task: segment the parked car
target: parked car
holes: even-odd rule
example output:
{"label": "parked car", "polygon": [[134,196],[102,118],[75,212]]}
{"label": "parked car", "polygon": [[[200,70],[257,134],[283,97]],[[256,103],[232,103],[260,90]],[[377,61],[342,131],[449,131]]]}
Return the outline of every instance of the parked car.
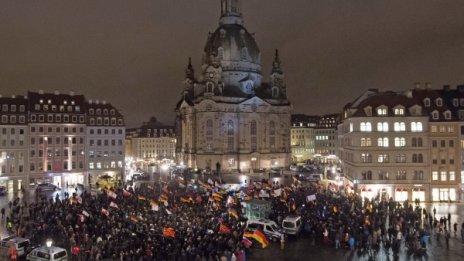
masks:
{"label": "parked car", "polygon": [[286,217],[285,217],[282,223],[283,232],[286,234],[291,235],[298,235],[301,231],[303,227],[301,216],[294,215],[290,215]]}
{"label": "parked car", "polygon": [[10,247],[13,246],[15,247],[16,251],[18,257],[22,257],[26,255],[29,249],[30,245],[30,240],[28,239],[14,236],[11,236],[1,239],[0,244],[0,251],[3,253],[7,253]]}
{"label": "parked car", "polygon": [[27,256],[27,261],[40,261],[44,260],[49,261],[67,261],[68,259],[68,255],[66,249],[54,246],[46,247],[48,246],[42,246],[32,250]]}
{"label": "parked car", "polygon": [[59,188],[55,185],[50,183],[40,183],[42,184],[38,184],[36,188],[36,192],[37,192],[54,191],[58,189]]}
{"label": "parked car", "polygon": [[269,220],[265,219],[251,219],[247,221],[246,228],[250,230],[254,230],[258,229],[262,231],[266,236],[269,240],[276,242],[281,238],[282,234],[283,234],[281,230],[274,221]]}
{"label": "parked car", "polygon": [[290,165],[289,169],[292,171],[298,171],[299,169],[297,165]]}
{"label": "parked car", "polygon": [[7,194],[7,190],[5,186],[0,186],[0,196],[5,195]]}

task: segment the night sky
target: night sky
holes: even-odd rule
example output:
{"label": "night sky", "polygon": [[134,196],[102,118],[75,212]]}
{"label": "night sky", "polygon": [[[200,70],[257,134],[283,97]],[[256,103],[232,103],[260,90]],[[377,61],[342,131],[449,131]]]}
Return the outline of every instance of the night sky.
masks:
{"label": "night sky", "polygon": [[[173,123],[175,105],[180,97],[187,59],[191,55],[196,72],[200,72],[200,60],[208,32],[214,31],[218,25],[220,0],[93,0],[85,1],[41,0],[37,1],[2,1],[0,12],[0,94],[6,96],[41,90],[51,92],[58,90],[63,93],[71,91],[85,95],[87,99],[109,101],[124,114],[128,127],[136,127],[153,115],[165,123]],[[263,75],[267,82],[274,50],[279,49],[286,80],[289,98],[293,104],[295,113],[318,114],[339,112],[343,106],[369,88],[384,90],[405,90],[413,87],[415,82],[431,82],[434,89],[446,84],[454,85],[464,83],[464,1],[432,1],[422,0],[394,1],[354,0],[350,1],[330,0],[244,0],[242,8],[247,30],[256,33],[256,40],[262,52]]]}

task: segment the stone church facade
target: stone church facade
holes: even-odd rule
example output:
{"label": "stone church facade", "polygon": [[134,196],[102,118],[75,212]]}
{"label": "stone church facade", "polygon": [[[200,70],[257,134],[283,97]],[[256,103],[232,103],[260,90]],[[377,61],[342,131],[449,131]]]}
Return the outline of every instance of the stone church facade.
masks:
{"label": "stone church facade", "polygon": [[196,76],[190,59],[186,70],[182,97],[176,107],[176,129],[178,136],[176,152],[178,162],[190,168],[207,169],[215,170],[219,168],[226,172],[248,172],[253,169],[281,167],[289,166],[291,160],[290,137],[290,118],[293,107],[287,98],[285,81],[278,53],[276,50],[269,82],[262,82],[261,63],[261,54],[253,36],[243,25],[240,0],[221,0],[221,14],[218,27],[214,33],[210,33],[204,49],[200,74]]}

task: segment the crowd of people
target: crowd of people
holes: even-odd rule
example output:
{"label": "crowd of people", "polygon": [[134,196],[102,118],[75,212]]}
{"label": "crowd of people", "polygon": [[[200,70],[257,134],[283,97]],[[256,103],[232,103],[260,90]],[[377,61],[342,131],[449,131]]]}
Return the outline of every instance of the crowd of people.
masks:
{"label": "crowd of people", "polygon": [[[18,198],[10,203],[6,221],[12,232],[22,237],[30,238],[32,244],[43,244],[48,239],[53,239],[54,245],[66,248],[73,260],[246,260],[250,252],[243,240],[246,224],[241,202],[255,197],[269,200],[272,207],[268,218],[280,224],[289,213],[302,216],[305,233],[311,237],[311,245],[325,245],[336,248],[358,250],[373,257],[382,248],[397,257],[403,244],[415,254],[423,255],[433,233],[438,241],[442,233],[448,243],[451,226],[450,217],[437,219],[434,213],[429,213],[418,205],[413,206],[406,201],[401,203],[378,196],[372,199],[363,198],[352,193],[348,194],[312,183],[303,185],[296,180],[291,186],[265,181],[253,182],[239,191],[226,192],[218,181],[185,178],[181,177],[165,182],[145,182],[138,186],[128,183],[104,188],[95,193],[77,191],[52,198],[38,197],[35,202],[28,204]],[[464,222],[461,228],[462,239],[464,243]],[[280,243],[283,250],[285,237]],[[457,226],[455,222],[454,229],[456,236]],[[2,210],[2,221],[6,213]]]}

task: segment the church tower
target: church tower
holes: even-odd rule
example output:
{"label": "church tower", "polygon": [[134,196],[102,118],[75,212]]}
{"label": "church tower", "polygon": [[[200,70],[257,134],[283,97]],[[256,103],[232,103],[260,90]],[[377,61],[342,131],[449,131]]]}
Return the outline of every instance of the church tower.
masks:
{"label": "church tower", "polygon": [[253,34],[249,33],[244,25],[240,0],[220,0],[220,14],[218,28],[208,35],[203,51],[199,75],[195,77],[191,59],[188,64],[185,75],[183,94],[176,107],[176,123],[178,130],[177,151],[178,161],[188,167],[211,170],[248,172],[258,168],[285,167],[290,164],[290,119],[292,104],[287,100],[285,83],[279,55],[276,50],[269,83],[263,82],[261,67],[261,53]]}

